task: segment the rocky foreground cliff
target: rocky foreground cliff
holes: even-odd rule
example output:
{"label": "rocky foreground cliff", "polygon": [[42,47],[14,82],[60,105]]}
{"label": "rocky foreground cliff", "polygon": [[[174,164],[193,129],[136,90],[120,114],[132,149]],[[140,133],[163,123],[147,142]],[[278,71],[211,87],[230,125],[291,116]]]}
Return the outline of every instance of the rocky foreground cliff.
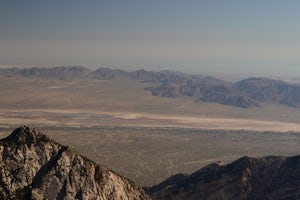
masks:
{"label": "rocky foreground cliff", "polygon": [[89,199],[110,200],[114,199],[131,200],[145,200],[150,199],[146,193],[132,182],[122,177],[103,166],[96,164],[88,159],[78,154],[72,149],[66,146],[63,146],[52,140],[34,128],[24,126],[17,129],[10,135],[6,138],[0,141],[0,199]]}
{"label": "rocky foreground cliff", "polygon": [[[36,129],[24,126],[17,129],[10,135],[6,138],[0,140],[0,199],[67,199],[124,200],[147,200],[151,198],[143,190],[134,184],[134,183],[122,177],[103,166],[96,164],[88,159],[78,154],[72,149],[66,146],[63,146],[52,140]],[[244,157],[236,161],[226,165],[219,163],[211,164],[201,169],[190,175],[180,174],[175,175],[157,185],[147,188],[146,190],[153,200],[193,200],[210,199],[208,200],[220,199],[229,200],[234,199],[245,200],[268,199],[300,199],[300,156],[289,157],[271,156],[259,158]]]}
{"label": "rocky foreground cliff", "polygon": [[268,156],[270,157],[258,158],[244,157],[232,163],[226,165],[220,164],[211,164],[190,175],[178,174],[155,186],[148,189],[148,192],[154,200],[178,200],[182,199],[189,200],[217,200],[221,199],[226,200],[254,200],[263,199],[267,200],[286,199],[300,199],[300,156],[291,157],[287,158],[275,156]]}

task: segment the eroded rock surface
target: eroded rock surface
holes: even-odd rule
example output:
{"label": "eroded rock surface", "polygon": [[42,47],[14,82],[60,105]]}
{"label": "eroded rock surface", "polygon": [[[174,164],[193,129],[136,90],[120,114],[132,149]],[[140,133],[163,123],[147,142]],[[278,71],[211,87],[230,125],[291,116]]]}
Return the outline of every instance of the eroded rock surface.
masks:
{"label": "eroded rock surface", "polygon": [[211,164],[190,175],[186,175],[180,174],[173,176],[161,183],[148,189],[148,192],[154,200],[166,200],[170,199],[175,200],[183,199],[188,200],[200,200],[204,199],[215,200],[219,199],[226,200],[236,199],[243,200],[251,200],[264,199],[268,200],[279,199],[300,199],[300,156],[291,157],[287,158],[278,156],[267,156],[269,157],[258,158],[244,157],[234,162],[227,165],[221,164]]}
{"label": "eroded rock surface", "polygon": [[137,200],[150,199],[146,193],[132,182],[116,174],[105,167],[101,166],[78,154],[72,149],[66,146],[63,146],[50,139],[36,129],[26,126],[24,126],[17,129],[8,137],[0,141],[0,199],[93,199],[106,200],[116,199],[129,200],[133,199]]}

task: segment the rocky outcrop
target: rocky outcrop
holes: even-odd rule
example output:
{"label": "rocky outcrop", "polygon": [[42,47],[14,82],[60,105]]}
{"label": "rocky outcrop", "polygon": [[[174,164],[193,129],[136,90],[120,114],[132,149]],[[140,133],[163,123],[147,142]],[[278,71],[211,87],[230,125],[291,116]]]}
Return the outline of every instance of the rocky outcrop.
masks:
{"label": "rocky outcrop", "polygon": [[129,199],[127,200],[136,199],[150,199],[143,190],[130,181],[122,177],[103,166],[101,166],[78,154],[72,149],[66,146],[63,146],[50,139],[34,128],[24,126],[17,129],[8,137],[0,141],[0,199],[100,199]]}
{"label": "rocky outcrop", "polygon": [[234,162],[227,165],[221,164],[211,164],[190,175],[184,175],[182,174],[176,175],[157,185],[147,189],[147,192],[151,195],[152,199],[157,200],[177,199],[194,200],[209,199],[213,200],[222,199],[226,200],[233,199],[245,200],[268,199],[300,199],[300,156],[297,156],[288,158],[272,156],[258,158],[244,157]]}

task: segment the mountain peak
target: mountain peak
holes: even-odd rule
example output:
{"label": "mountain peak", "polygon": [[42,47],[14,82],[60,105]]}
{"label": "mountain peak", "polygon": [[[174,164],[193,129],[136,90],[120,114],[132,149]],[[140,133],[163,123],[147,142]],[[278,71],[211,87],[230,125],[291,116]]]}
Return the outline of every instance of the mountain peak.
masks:
{"label": "mountain peak", "polygon": [[226,165],[220,164],[212,164],[201,169],[190,175],[179,175],[185,178],[169,184],[163,182],[157,185],[147,188],[148,194],[150,194],[153,200],[170,199],[185,199],[189,200],[214,199],[239,199],[243,200],[266,199],[299,199],[299,194],[300,190],[299,186],[300,182],[299,179],[300,175],[299,166],[299,156],[286,158],[279,156],[270,156],[259,158],[255,158],[246,156]]}
{"label": "mountain peak", "polygon": [[2,142],[7,143],[23,144],[27,144],[27,145],[36,143],[41,142],[48,142],[52,140],[46,136],[41,132],[37,129],[29,126],[24,125],[16,129],[7,137],[1,140]]}
{"label": "mountain peak", "polygon": [[101,199],[105,200],[110,199],[127,199],[146,200],[150,199],[143,189],[137,186],[132,182],[122,177],[105,167],[97,164],[82,156],[75,152],[75,150],[67,146],[63,146],[50,139],[37,129],[29,126],[22,126],[13,131],[13,133],[0,141],[0,199]]}

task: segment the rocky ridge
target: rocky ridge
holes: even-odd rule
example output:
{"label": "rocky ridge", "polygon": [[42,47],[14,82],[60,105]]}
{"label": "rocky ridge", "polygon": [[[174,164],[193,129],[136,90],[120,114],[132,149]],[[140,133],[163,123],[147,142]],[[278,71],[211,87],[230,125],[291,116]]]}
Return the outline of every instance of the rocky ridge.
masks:
{"label": "rocky ridge", "polygon": [[[132,182],[122,177],[105,167],[97,164],[78,154],[71,148],[67,146],[63,146],[49,138],[36,129],[26,126],[22,126],[14,131],[12,134],[0,141],[0,199],[99,199],[146,200],[151,198],[144,191]],[[184,199],[188,200],[215,199],[238,199],[243,200],[266,199],[300,199],[300,156],[289,157],[273,156],[259,158],[245,157],[226,165],[222,163],[213,163],[189,175],[183,174],[177,174],[159,184],[145,189],[153,200],[171,200]]]}
{"label": "rocky ridge", "polygon": [[120,199],[129,200],[134,199],[139,200],[146,199],[150,199],[146,193],[132,182],[122,177],[105,167],[97,164],[78,154],[71,148],[59,144],[46,136],[36,129],[26,126],[17,129],[10,135],[0,141],[0,199],[100,199]]}
{"label": "rocky ridge", "polygon": [[0,78],[16,78],[37,79],[41,80],[45,79],[66,81],[83,79],[116,80],[133,80],[152,84],[144,89],[154,96],[158,96],[170,98],[187,97],[196,102],[209,102],[243,108],[258,107],[264,102],[269,103],[286,105],[292,107],[300,107],[300,86],[287,83],[282,81],[265,78],[250,78],[234,83],[221,80],[213,77],[197,75],[191,75],[177,72],[167,71],[161,71],[155,72],[151,71],[139,70],[129,72],[117,69],[101,68],[94,71],[80,66],[68,67],[40,68],[36,67],[23,69],[14,68],[0,69]]}
{"label": "rocky ridge", "polygon": [[300,156],[290,157],[287,158],[278,156],[267,156],[269,157],[258,158],[244,157],[232,163],[226,165],[218,163],[211,164],[190,175],[178,174],[173,176],[161,183],[157,185],[147,189],[153,200],[166,200],[170,199],[175,200],[181,199],[190,200],[200,200],[208,199],[213,200],[222,199],[227,200],[231,199],[248,200],[267,199],[265,200],[288,199],[300,199]]}

